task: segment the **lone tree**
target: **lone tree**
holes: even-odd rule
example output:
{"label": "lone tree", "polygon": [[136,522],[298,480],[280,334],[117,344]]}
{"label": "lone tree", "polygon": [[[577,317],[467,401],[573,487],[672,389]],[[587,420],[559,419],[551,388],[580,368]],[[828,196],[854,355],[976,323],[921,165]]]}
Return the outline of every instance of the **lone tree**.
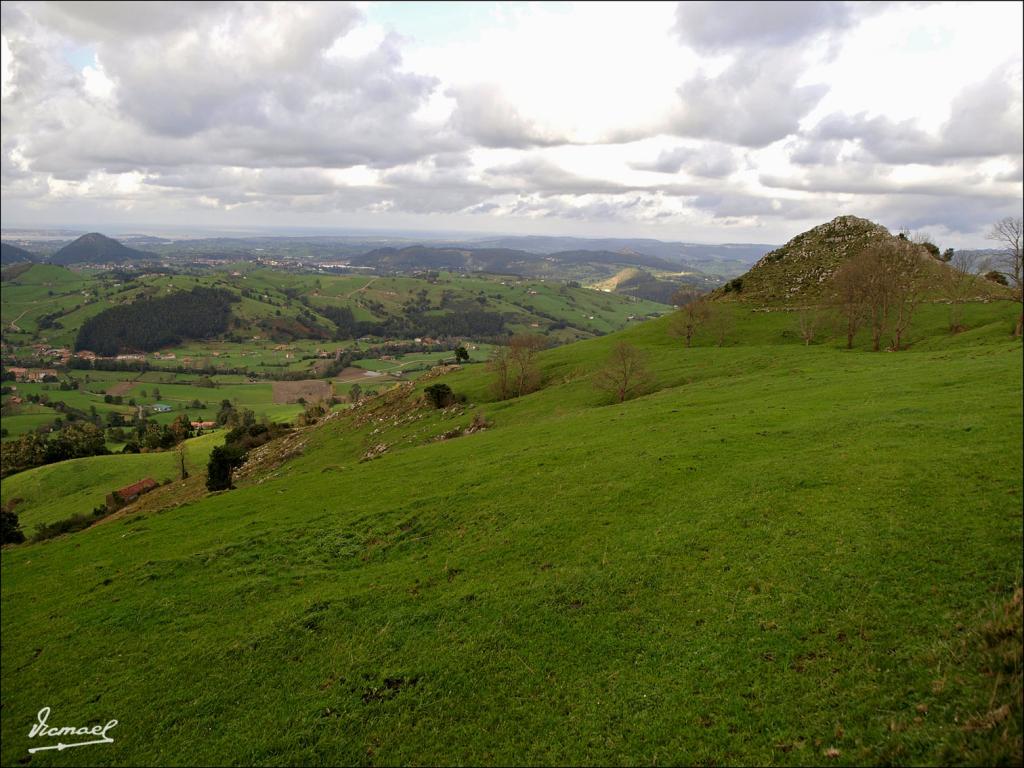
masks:
{"label": "lone tree", "polygon": [[[999,243],[1001,252],[994,265],[997,271],[1004,276],[1013,292],[1015,301],[1024,303],[1024,286],[1022,286],[1022,225],[1022,218],[1006,217],[995,224],[988,235],[989,239]],[[1024,325],[1024,306],[1018,320],[1014,332],[1014,336],[1021,336]]]}
{"label": "lone tree", "polygon": [[470,358],[469,354],[464,346],[459,346],[455,351],[455,356],[456,362],[467,362]]}
{"label": "lone tree", "polygon": [[597,388],[613,397],[620,403],[641,393],[650,383],[651,377],[642,354],[638,349],[629,343],[620,341],[613,348],[603,367],[596,372],[593,381]]}
{"label": "lone tree", "polygon": [[523,334],[510,337],[508,346],[499,347],[488,364],[488,368],[495,376],[492,386],[496,395],[501,400],[528,394],[539,387],[541,377],[536,357],[547,345],[547,340],[541,336]]}
{"label": "lone tree", "polygon": [[669,332],[672,336],[684,338],[687,347],[691,346],[693,337],[699,327],[708,321],[712,313],[709,304],[703,300],[689,302],[678,309],[671,318],[669,326]]}
{"label": "lone tree", "polygon": [[812,344],[819,330],[824,322],[824,316],[820,309],[813,307],[806,307],[799,310],[797,314],[797,329],[800,337],[806,345]]}
{"label": "lone tree", "polygon": [[735,328],[734,316],[729,307],[721,303],[706,303],[709,314],[705,323],[719,347],[725,346],[729,336]]}

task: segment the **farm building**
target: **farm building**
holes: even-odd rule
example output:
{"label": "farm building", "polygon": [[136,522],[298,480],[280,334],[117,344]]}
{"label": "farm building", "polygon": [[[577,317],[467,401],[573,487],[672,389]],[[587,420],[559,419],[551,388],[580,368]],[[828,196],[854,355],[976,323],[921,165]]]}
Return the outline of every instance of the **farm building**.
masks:
{"label": "farm building", "polygon": [[163,413],[172,411],[172,406],[164,403],[157,403],[152,406],[153,411],[159,413]]}
{"label": "farm building", "polygon": [[159,485],[151,478],[147,477],[142,480],[130,485],[112,492],[106,496],[106,504],[109,510],[115,510],[133,501],[143,494],[155,489]]}
{"label": "farm building", "polygon": [[195,429],[211,429],[217,427],[217,422],[213,421],[191,421],[190,426]]}
{"label": "farm building", "polygon": [[52,369],[29,369],[18,367],[11,367],[6,370],[14,375],[16,381],[33,382],[40,382],[44,381],[45,377],[57,377],[57,371]]}

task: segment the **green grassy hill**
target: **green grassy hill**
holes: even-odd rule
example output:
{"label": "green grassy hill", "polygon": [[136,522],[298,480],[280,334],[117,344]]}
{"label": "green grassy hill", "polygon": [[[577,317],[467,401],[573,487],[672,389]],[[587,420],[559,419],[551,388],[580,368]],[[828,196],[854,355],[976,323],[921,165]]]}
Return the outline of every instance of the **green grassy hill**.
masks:
{"label": "green grassy hill", "polygon": [[[79,514],[87,514],[104,501],[108,493],[148,477],[160,482],[178,479],[178,458],[174,451],[87,457],[42,466],[10,476],[2,481],[4,503],[18,499],[15,508],[26,535],[31,535],[38,523],[50,523]],[[225,440],[223,431],[218,431],[186,441],[186,466],[190,473],[204,473],[210,451]]]}
{"label": "green grassy hill", "polygon": [[424,300],[431,314],[444,314],[468,308],[502,315],[508,332],[550,332],[556,340],[564,342],[619,330],[633,321],[669,310],[664,304],[582,288],[569,288],[559,282],[504,276],[462,276],[444,272],[436,278],[315,275],[251,268],[198,275],[140,274],[125,280],[113,273],[77,273],[60,266],[36,264],[5,282],[0,308],[5,341],[17,347],[42,340],[53,346],[71,346],[82,323],[100,312],[143,296],[162,297],[173,291],[202,287],[225,289],[241,299],[232,306],[233,319],[229,335],[247,341],[254,337],[286,342],[305,339],[332,339],[337,327],[323,312],[329,308],[349,308],[357,321],[380,321],[404,316],[409,302]]}
{"label": "green grassy hill", "polygon": [[[70,536],[2,551],[2,763],[23,763],[37,710],[49,705],[60,724],[119,721],[112,745],[32,756],[32,765],[95,764],[822,764],[1009,764],[1021,762],[1022,360],[1020,341],[1009,338],[1017,306],[997,301],[968,307],[966,334],[948,335],[944,306],[922,307],[907,352],[874,354],[832,342],[803,346],[790,313],[763,313],[734,304],[735,330],[723,348],[705,333],[687,350],[662,320],[543,353],[544,388],[520,399],[492,403],[486,373],[476,365],[442,379],[468,402],[445,411],[428,410],[401,389],[290,438],[240,488],[165,511],[119,519]],[[655,381],[648,395],[613,406],[590,385],[590,376],[620,338],[645,352]],[[480,433],[438,441],[480,412],[492,425]],[[390,446],[380,458],[360,461],[370,446]]]}

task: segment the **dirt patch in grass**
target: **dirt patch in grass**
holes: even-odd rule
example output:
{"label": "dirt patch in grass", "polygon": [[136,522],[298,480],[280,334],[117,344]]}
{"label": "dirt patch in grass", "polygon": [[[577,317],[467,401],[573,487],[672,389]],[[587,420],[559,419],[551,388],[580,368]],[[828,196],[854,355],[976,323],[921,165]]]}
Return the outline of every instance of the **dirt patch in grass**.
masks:
{"label": "dirt patch in grass", "polygon": [[388,375],[379,372],[369,371],[365,369],[356,367],[347,367],[340,372],[336,378],[337,381],[341,382],[360,381],[366,379],[383,380],[392,380]]}
{"label": "dirt patch in grass", "polygon": [[288,403],[297,403],[301,397],[307,402],[314,402],[330,399],[334,393],[330,382],[323,380],[305,380],[297,381],[273,382],[273,402],[277,404]]}
{"label": "dirt patch in grass", "polygon": [[106,394],[114,396],[122,396],[127,394],[138,383],[133,380],[131,381],[120,381],[112,385],[106,389]]}

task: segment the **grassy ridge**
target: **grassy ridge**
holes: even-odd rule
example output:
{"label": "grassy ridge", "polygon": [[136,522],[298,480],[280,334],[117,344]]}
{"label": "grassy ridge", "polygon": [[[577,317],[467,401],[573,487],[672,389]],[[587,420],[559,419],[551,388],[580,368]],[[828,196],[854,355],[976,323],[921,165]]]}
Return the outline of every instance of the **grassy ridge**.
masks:
{"label": "grassy ridge", "polygon": [[[486,378],[477,367],[445,379],[474,404],[462,414],[394,413],[358,426],[340,415],[306,436],[301,454],[255,484],[152,516],[112,522],[63,539],[3,551],[3,764],[25,757],[27,730],[40,706],[50,705],[63,724],[120,720],[114,744],[76,751],[72,759],[89,763],[742,763],[779,764],[870,763],[1012,762],[1021,733],[1019,700],[1002,719],[992,714],[1008,692],[974,648],[1021,581],[1022,348],[1006,336],[1014,306],[972,306],[972,332],[949,339],[938,307],[923,311],[911,353],[873,354],[794,342],[791,316],[748,313],[737,316],[737,345],[683,349],[658,320],[623,334],[650,354],[657,391],[623,405],[605,406],[587,379],[616,337],[564,347],[545,354],[546,389],[515,401],[487,403]],[[474,410],[484,410],[494,429],[439,443],[431,438],[467,421]],[[360,464],[363,450],[380,441],[393,446],[382,458]],[[68,756],[42,752],[32,764],[66,764]]]}

